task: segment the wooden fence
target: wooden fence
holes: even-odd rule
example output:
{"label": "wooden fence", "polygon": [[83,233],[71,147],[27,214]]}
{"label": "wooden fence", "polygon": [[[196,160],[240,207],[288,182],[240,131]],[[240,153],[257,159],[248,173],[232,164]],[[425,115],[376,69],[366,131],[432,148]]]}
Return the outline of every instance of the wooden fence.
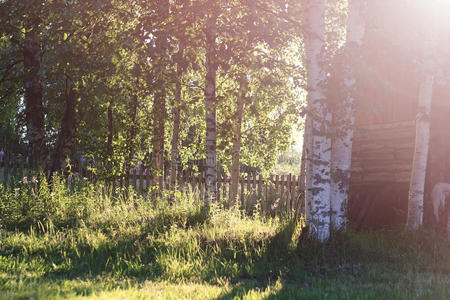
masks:
{"label": "wooden fence", "polygon": [[[304,193],[299,177],[291,174],[287,175],[271,175],[266,178],[259,174],[253,173],[249,173],[239,179],[238,190],[238,204],[240,208],[245,210],[250,213],[257,211],[267,214],[274,214],[286,211],[293,211],[298,212],[302,210],[304,205]],[[152,189],[152,176],[150,172],[146,172],[141,169],[128,171],[122,176],[106,183],[112,191],[128,191],[132,188],[136,196],[146,197],[150,197]],[[10,164],[7,168],[4,164],[0,166],[0,179],[5,187],[14,188],[22,181],[24,177],[30,177],[27,170],[23,164]],[[189,191],[196,194],[199,199],[203,199],[205,192],[205,178],[201,175],[188,175],[184,174],[180,179],[178,189],[185,191]],[[227,207],[231,207],[229,198],[231,181],[230,177],[218,174],[217,183],[217,201]],[[76,180],[95,182],[95,177],[86,170],[79,169],[76,176],[68,177],[66,183],[72,186]]]}

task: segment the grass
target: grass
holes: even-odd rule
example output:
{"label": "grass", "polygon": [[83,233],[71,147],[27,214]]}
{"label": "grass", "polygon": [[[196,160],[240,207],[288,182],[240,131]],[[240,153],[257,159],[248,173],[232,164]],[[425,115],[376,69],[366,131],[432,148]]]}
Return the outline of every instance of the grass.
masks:
{"label": "grass", "polygon": [[308,240],[302,234],[303,220],[289,215],[270,219],[260,215],[248,216],[238,210],[226,210],[217,205],[211,207],[210,213],[206,215],[196,194],[191,191],[180,196],[173,206],[162,200],[155,208],[148,200],[129,196],[114,197],[89,186],[77,192],[70,192],[56,180],[51,190],[43,183],[39,189],[20,188],[13,191],[0,190],[0,299],[184,299],[426,299],[450,299],[450,256],[445,239],[428,230],[413,233],[400,230],[391,230],[337,234],[325,245]]}

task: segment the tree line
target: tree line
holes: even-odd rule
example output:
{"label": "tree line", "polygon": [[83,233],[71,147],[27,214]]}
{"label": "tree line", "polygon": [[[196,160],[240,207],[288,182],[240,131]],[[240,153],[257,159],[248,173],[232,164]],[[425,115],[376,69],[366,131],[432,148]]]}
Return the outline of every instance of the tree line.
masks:
{"label": "tree line", "polygon": [[321,240],[328,239],[332,230],[346,230],[352,141],[358,72],[364,58],[361,51],[365,29],[367,2],[362,0],[297,1],[247,0],[220,1],[206,0],[129,0],[91,1],[73,0],[31,1],[1,0],[0,5],[0,99],[1,147],[5,154],[28,160],[32,169],[50,173],[67,169],[67,160],[86,159],[95,161],[97,176],[107,179],[119,175],[128,168],[138,166],[152,171],[156,197],[164,190],[165,171],[170,175],[170,189],[176,188],[177,171],[196,159],[203,159],[206,182],[205,204],[216,200],[218,171],[231,174],[230,198],[236,203],[240,167],[244,164],[270,171],[280,152],[292,144],[292,129],[304,126],[304,163],[302,169],[306,194],[306,218],[311,235]]}
{"label": "tree line", "polygon": [[[157,184],[161,188],[164,169],[174,174],[180,164],[186,165],[192,159],[206,158],[205,171],[209,182],[215,178],[216,160],[223,172],[244,163],[266,171],[272,167],[280,150],[287,148],[292,143],[291,129],[298,125],[303,77],[297,46],[299,42],[298,24],[291,9],[299,6],[296,2],[207,1],[1,1],[1,54],[2,58],[1,81],[1,121],[4,132],[2,144],[4,151],[27,158],[33,169],[56,171],[65,167],[66,158],[88,157],[96,162],[98,175],[104,177],[118,175],[125,168],[133,167],[140,163],[153,172]],[[173,166],[164,168],[165,161]]]}

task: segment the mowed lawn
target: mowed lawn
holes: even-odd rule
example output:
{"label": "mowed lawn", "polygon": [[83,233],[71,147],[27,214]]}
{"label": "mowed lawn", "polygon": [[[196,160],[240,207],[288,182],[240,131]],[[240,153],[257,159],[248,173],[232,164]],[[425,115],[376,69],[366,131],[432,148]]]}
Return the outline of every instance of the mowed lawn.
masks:
{"label": "mowed lawn", "polygon": [[220,204],[213,205],[207,214],[194,192],[178,197],[176,203],[170,205],[161,200],[155,208],[148,200],[130,197],[111,197],[89,189],[76,193],[56,188],[52,192],[38,191],[33,197],[19,191],[1,191],[0,299],[51,299],[55,298],[86,299],[352,299],[450,299],[450,256],[447,243],[443,237],[431,231],[424,230],[414,233],[397,230],[355,232],[351,230],[345,234],[334,234],[332,239],[324,245],[308,240],[302,234],[303,220],[287,214],[274,218],[258,215],[249,216],[241,211],[224,209]]}

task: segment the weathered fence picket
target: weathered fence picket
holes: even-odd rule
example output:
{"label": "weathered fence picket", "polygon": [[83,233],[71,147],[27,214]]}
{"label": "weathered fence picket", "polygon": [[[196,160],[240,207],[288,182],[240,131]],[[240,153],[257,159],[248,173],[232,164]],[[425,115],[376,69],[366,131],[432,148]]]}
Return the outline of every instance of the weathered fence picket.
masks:
{"label": "weathered fence picket", "polygon": [[[302,177],[290,174],[286,176],[285,175],[271,174],[265,179],[261,174],[251,173],[241,175],[238,181],[238,201],[236,204],[240,209],[244,209],[247,213],[251,213],[257,209],[261,214],[268,215],[273,215],[285,211],[294,211],[297,215],[303,206],[302,198],[305,192],[300,189],[304,186],[300,181]],[[118,195],[119,191],[126,191],[128,195],[135,195],[143,197],[152,192],[152,177],[151,172],[144,171],[144,168],[135,168],[130,170],[126,170],[123,175],[111,180],[107,186],[111,190],[113,195]],[[8,188],[13,188],[20,182],[30,182],[32,178],[26,163],[23,160],[19,161],[5,155],[0,162],[0,177],[3,185]],[[204,196],[205,190],[205,179],[203,175],[195,175],[189,172],[180,172],[179,188],[185,188],[190,187],[197,195],[201,200]],[[218,174],[217,181],[217,201],[227,207],[231,207],[230,197],[231,179],[223,174]],[[68,176],[67,180],[67,184],[73,191],[77,177],[79,181],[88,181],[95,182],[94,173],[89,170],[88,165],[90,164],[80,162],[75,169],[77,173]],[[24,176],[28,176],[28,180],[24,180]]]}

